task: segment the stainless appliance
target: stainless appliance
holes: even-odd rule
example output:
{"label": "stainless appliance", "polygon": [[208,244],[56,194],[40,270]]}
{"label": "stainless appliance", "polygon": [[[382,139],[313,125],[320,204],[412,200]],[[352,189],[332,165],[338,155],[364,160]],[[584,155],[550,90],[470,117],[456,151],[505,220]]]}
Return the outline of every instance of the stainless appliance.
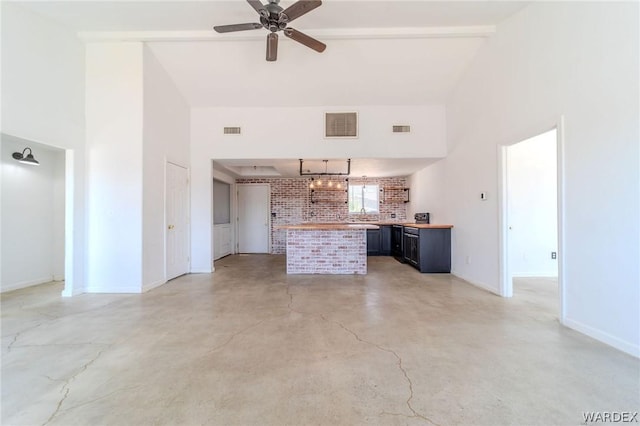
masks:
{"label": "stainless appliance", "polygon": [[418,224],[429,224],[430,222],[430,214],[428,213],[417,213],[414,215],[415,223]]}

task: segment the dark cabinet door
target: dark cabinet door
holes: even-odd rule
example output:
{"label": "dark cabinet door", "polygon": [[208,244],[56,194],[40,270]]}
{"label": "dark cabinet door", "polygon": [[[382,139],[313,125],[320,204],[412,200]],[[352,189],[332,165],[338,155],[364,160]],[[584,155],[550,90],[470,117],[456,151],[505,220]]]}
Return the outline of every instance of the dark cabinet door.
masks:
{"label": "dark cabinet door", "polygon": [[450,229],[420,229],[420,253],[419,268],[421,272],[440,273],[449,273],[451,268],[451,233]]}
{"label": "dark cabinet door", "polygon": [[392,244],[391,239],[392,227],[388,225],[381,225],[380,228],[380,255],[387,256],[392,255]]}
{"label": "dark cabinet door", "polygon": [[417,235],[405,233],[404,236],[404,255],[405,261],[419,268],[420,255],[419,244],[419,236]]}
{"label": "dark cabinet door", "polygon": [[393,225],[391,228],[391,255],[395,257],[398,261],[404,262],[403,243],[403,227],[400,225]]}
{"label": "dark cabinet door", "polygon": [[380,229],[367,229],[367,256],[376,256],[380,254]]}

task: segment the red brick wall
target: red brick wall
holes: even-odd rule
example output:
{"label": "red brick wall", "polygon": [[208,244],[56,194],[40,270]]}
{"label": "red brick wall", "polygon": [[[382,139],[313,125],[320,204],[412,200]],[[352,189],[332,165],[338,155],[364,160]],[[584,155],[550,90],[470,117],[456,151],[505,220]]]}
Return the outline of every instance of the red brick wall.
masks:
{"label": "red brick wall", "polygon": [[366,236],[366,230],[288,230],[286,235],[287,269],[287,274],[367,274]]}
{"label": "red brick wall", "polygon": [[[271,217],[272,254],[284,254],[286,249],[286,231],[274,229],[277,225],[297,224],[307,222],[336,222],[359,221],[393,221],[406,222],[406,192],[399,190],[385,190],[379,194],[380,201],[379,214],[348,214],[347,193],[340,191],[315,191],[313,197],[316,203],[311,203],[310,190],[309,186],[312,181],[308,178],[258,178],[254,179],[238,179],[235,183],[268,183],[271,187]],[[397,188],[406,186],[406,178],[394,177],[392,178],[367,178],[365,184],[377,184],[381,188]],[[349,184],[361,184],[365,182],[362,178],[349,178]],[[334,186],[339,182],[344,185],[344,179],[333,178]]]}

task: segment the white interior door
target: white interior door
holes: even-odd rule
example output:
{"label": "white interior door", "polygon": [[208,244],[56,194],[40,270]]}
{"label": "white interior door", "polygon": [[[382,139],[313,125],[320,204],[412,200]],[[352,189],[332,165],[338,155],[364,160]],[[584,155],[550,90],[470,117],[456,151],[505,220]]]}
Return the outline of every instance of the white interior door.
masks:
{"label": "white interior door", "polygon": [[238,253],[269,253],[270,247],[270,187],[266,184],[243,184],[237,185],[238,203]]}
{"label": "white interior door", "polygon": [[188,174],[187,169],[171,163],[167,163],[166,218],[166,261],[167,281],[181,275],[188,273],[189,269],[189,240],[188,193]]}

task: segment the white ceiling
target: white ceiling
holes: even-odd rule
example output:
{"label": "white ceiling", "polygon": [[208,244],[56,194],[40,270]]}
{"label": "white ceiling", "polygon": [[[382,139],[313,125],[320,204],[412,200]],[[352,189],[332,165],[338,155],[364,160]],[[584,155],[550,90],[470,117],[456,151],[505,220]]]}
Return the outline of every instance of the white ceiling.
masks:
{"label": "white ceiling", "polygon": [[[85,40],[140,40],[146,42],[192,107],[246,106],[289,106],[408,105],[443,104],[477,51],[500,22],[525,7],[530,2],[512,1],[468,1],[324,0],[322,6],[293,22],[291,26],[325,42],[328,47],[322,55],[281,35],[277,62],[265,62],[265,40],[267,31],[263,29],[227,34],[216,34],[212,26],[257,21],[257,14],[244,0],[210,1],[22,1],[16,3],[76,31]],[[424,159],[353,160],[352,176],[405,176],[423,168],[434,160]],[[235,176],[251,174],[254,166],[271,166],[283,176],[298,176],[298,159],[265,161],[247,160],[222,161],[216,166]],[[286,8],[294,0],[282,0],[280,5]]]}
{"label": "white ceiling", "polygon": [[[255,22],[256,12],[243,0],[157,1],[50,1],[17,1],[22,5],[78,31],[188,31],[211,30],[213,25],[241,22]],[[484,25],[495,25],[530,2],[516,1],[438,1],[416,0],[408,1],[386,0],[324,0],[322,6],[297,21],[306,29],[432,27]],[[294,0],[282,0],[280,5],[285,8],[292,4]]]}

